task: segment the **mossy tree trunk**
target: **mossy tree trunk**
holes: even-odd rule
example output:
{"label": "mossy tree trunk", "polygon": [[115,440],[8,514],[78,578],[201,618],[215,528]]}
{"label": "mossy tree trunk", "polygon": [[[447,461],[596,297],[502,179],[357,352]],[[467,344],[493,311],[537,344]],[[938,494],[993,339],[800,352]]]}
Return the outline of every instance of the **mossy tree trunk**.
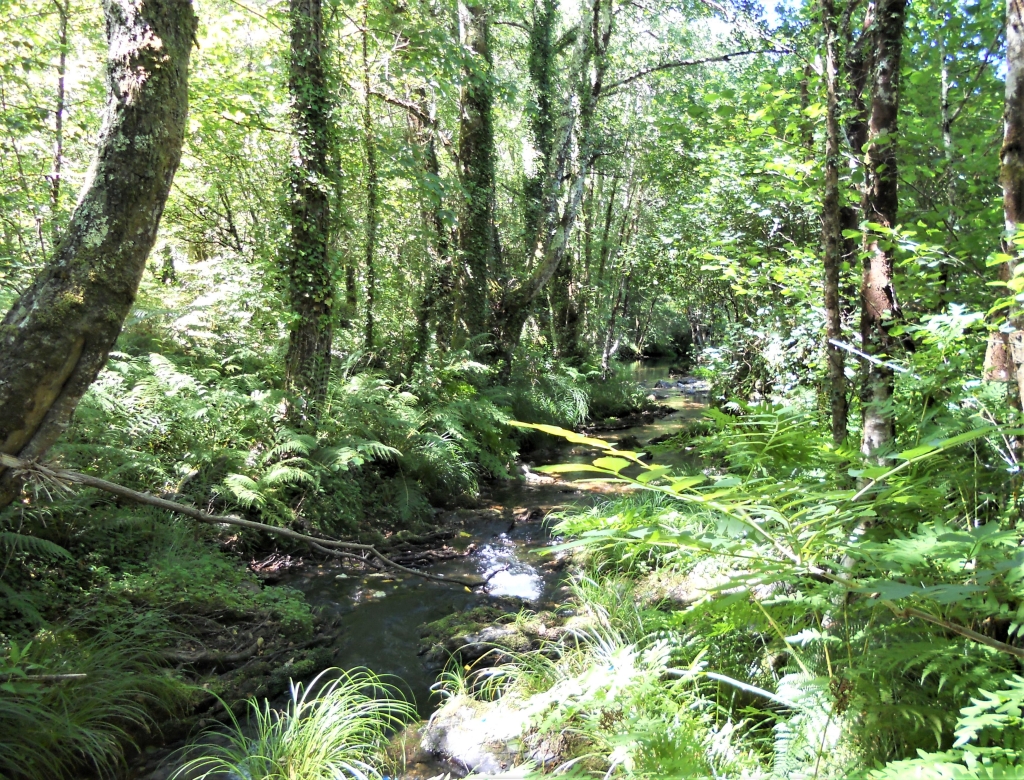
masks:
{"label": "mossy tree trunk", "polygon": [[[446,315],[443,307],[451,301],[454,285],[449,229],[444,216],[444,196],[440,191],[441,173],[437,151],[436,128],[428,125],[416,114],[410,114],[409,120],[414,140],[422,150],[423,168],[427,177],[437,185],[438,191],[431,190],[428,201],[423,210],[423,220],[428,233],[433,235],[429,250],[430,266],[428,270],[422,298],[417,310],[416,344],[408,365],[408,373],[423,360],[428,350],[432,323],[439,348],[447,349],[450,344],[453,321],[450,309]],[[432,107],[427,103],[425,90],[421,90],[418,111],[423,117],[433,118]]]}
{"label": "mossy tree trunk", "polygon": [[[104,0],[108,45],[106,73],[107,97],[96,155],[69,225],[52,258],[25,293],[14,304],[0,326],[0,451],[25,459],[41,457],[66,429],[80,400],[105,364],[134,300],[180,158],[188,107],[187,77],[190,53],[197,22],[190,0],[147,0],[144,4],[123,0]],[[19,491],[17,480],[0,468],[0,508],[10,503]]]}
{"label": "mossy tree trunk", "polygon": [[462,307],[463,317],[470,337],[478,336],[488,331],[490,271],[494,246],[494,209],[496,178],[496,159],[493,112],[492,58],[490,48],[489,13],[485,3],[478,0],[461,8],[464,45],[474,53],[476,61],[467,69],[465,85],[462,92],[459,148],[460,176],[465,199],[459,232],[459,248],[464,282]]}
{"label": "mossy tree trunk", "polygon": [[364,0],[362,39],[361,44],[364,97],[363,114],[363,127],[366,173],[366,194],[364,268],[366,283],[364,330],[364,349],[369,353],[373,352],[375,344],[375,303],[377,288],[375,253],[379,223],[379,178],[377,160],[377,147],[371,102],[371,80],[369,54],[369,0]]}
{"label": "mossy tree trunk", "polygon": [[585,22],[578,27],[575,60],[571,69],[575,98],[568,105],[578,107],[574,112],[569,109],[564,129],[554,141],[551,161],[541,191],[543,195],[537,233],[530,242],[528,275],[506,292],[495,312],[492,328],[500,379],[507,379],[511,372],[511,361],[536,297],[551,281],[565,258],[583,199],[586,183],[598,155],[595,122],[598,104],[604,88],[604,77],[608,67],[608,53],[615,17],[611,3],[604,0],[591,0],[586,11]]}
{"label": "mossy tree trunk", "polygon": [[285,256],[293,321],[286,360],[288,385],[300,400],[299,414],[309,420],[315,420],[317,407],[326,394],[330,371],[335,305],[335,283],[328,252],[330,218],[327,159],[329,144],[329,103],[323,59],[323,20],[321,0],[291,0],[289,8],[291,26],[289,83],[294,136],[293,161],[291,166],[289,207],[290,237]]}

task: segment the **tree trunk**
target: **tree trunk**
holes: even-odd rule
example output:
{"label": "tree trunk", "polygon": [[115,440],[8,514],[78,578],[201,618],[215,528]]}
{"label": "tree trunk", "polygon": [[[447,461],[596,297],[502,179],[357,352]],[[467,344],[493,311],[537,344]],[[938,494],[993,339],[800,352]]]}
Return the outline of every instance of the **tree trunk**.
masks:
{"label": "tree trunk", "polygon": [[465,46],[475,54],[476,62],[467,71],[462,96],[459,154],[461,183],[466,197],[459,232],[459,247],[465,280],[462,309],[469,336],[477,336],[488,332],[489,294],[489,277],[494,241],[494,208],[496,177],[496,158],[493,119],[492,57],[490,52],[489,13],[485,3],[475,2],[462,8]]}
{"label": "tree trunk", "polygon": [[[421,302],[417,313],[416,344],[406,373],[411,373],[413,367],[422,361],[427,352],[431,328],[433,322],[439,345],[446,349],[450,342],[451,318],[443,315],[442,306],[450,302],[453,289],[453,273],[448,229],[443,216],[444,200],[437,194],[437,200],[424,209],[423,219],[434,236],[429,268]],[[414,137],[422,145],[425,171],[434,182],[440,182],[440,168],[433,129],[426,128],[415,116],[410,115]],[[423,114],[429,114],[429,109],[423,104]],[[425,93],[420,96],[425,100]]]}
{"label": "tree trunk", "polygon": [[[42,456],[65,430],[81,398],[104,365],[133,302],[181,154],[188,107],[187,79],[189,56],[196,29],[196,18],[189,0],[148,0],[144,5],[124,0],[106,0],[104,7],[108,40],[107,81],[108,96],[96,155],[66,233],[50,261],[0,324],[0,452],[29,460]],[[18,482],[0,467],[0,508],[10,503],[19,490]]]}
{"label": "tree trunk", "polygon": [[53,248],[58,246],[60,235],[60,209],[63,154],[63,124],[65,109],[65,84],[68,43],[67,35],[70,0],[65,0],[63,6],[59,0],[53,0],[58,12],[58,41],[60,48],[58,61],[56,102],[54,114],[54,133],[53,170],[49,176],[51,208],[51,234]]}
{"label": "tree trunk", "polygon": [[[885,362],[892,358],[895,341],[888,331],[900,314],[893,281],[895,244],[891,235],[870,229],[865,237],[867,255],[864,262],[861,293],[861,330],[863,350],[879,362],[867,361],[863,396],[861,453],[875,459],[895,442],[895,430],[892,402],[894,387],[894,372]],[[867,185],[864,203],[865,220],[889,230],[897,226],[898,191],[896,143],[899,100],[899,82],[906,0],[878,0],[874,25],[875,54],[873,59],[871,101],[868,122],[868,146],[866,156]]]}
{"label": "tree trunk", "polygon": [[295,138],[290,176],[290,240],[285,253],[291,307],[295,320],[291,328],[286,363],[287,384],[300,398],[299,413],[314,421],[320,403],[326,394],[330,371],[335,295],[333,275],[328,255],[330,215],[329,210],[327,155],[329,144],[329,102],[323,62],[323,21],[321,0],[290,0],[291,50],[289,89],[292,101],[292,119]]}
{"label": "tree trunk", "polygon": [[828,371],[832,439],[838,446],[847,436],[848,410],[844,351],[831,342],[842,339],[842,317],[839,293],[843,247],[839,184],[840,140],[838,89],[837,33],[833,0],[822,0],[821,7],[825,37],[825,83],[827,96],[826,119],[825,179],[822,217],[824,240],[824,301],[826,325],[826,351]]}
{"label": "tree trunk", "polygon": [[[585,184],[598,154],[594,127],[597,104],[602,92],[608,61],[607,53],[615,19],[611,5],[603,0],[591,0],[585,24],[580,26],[574,72],[578,118],[570,117],[555,148],[548,181],[544,186],[544,216],[537,221],[540,228],[530,248],[531,268],[530,275],[504,295],[492,326],[500,369],[498,378],[507,378],[511,370],[511,361],[533,302],[557,271],[565,256],[583,198]],[[575,161],[575,170],[568,172]]]}
{"label": "tree trunk", "polygon": [[[1018,253],[1015,241],[1024,213],[1024,0],[1006,0],[1007,71],[1005,84],[1004,137],[1001,152],[1001,182],[1003,190],[1004,230],[1001,245],[1002,252],[1013,259],[999,266],[998,277],[1001,282],[1009,282],[1014,276]],[[1024,333],[1021,329],[1024,319],[1015,311],[1011,311],[1008,320],[1014,328],[1010,334],[1000,331],[990,335],[985,361],[985,377],[991,380],[1009,382],[1016,379],[1020,405],[1024,407]],[[1004,286],[999,292],[1003,298],[1012,294]]]}
{"label": "tree trunk", "polygon": [[363,123],[366,165],[366,220],[364,269],[366,276],[366,308],[365,315],[364,348],[369,352],[373,351],[375,344],[375,320],[376,277],[375,250],[379,218],[379,182],[376,152],[376,144],[371,107],[371,90],[368,45],[369,32],[368,7],[368,0],[364,0],[364,12],[362,36],[362,57],[364,96]]}

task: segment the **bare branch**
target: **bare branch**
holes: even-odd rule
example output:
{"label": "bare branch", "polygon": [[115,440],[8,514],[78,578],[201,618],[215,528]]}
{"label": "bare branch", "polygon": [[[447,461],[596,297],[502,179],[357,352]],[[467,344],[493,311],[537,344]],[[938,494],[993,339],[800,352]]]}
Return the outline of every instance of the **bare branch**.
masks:
{"label": "bare branch", "polygon": [[370,94],[390,104],[403,109],[414,116],[418,120],[425,125],[431,127],[435,127],[437,123],[435,119],[426,114],[419,106],[412,102],[404,100],[396,96],[373,89],[375,90],[370,90]]}
{"label": "bare branch", "polygon": [[630,76],[608,85],[602,95],[641,79],[653,73],[671,69],[720,62],[727,62],[734,58],[745,56],[750,56],[762,54],[790,54],[794,52],[790,49],[776,48],[758,50],[744,50],[705,58],[689,60],[677,60],[665,62],[639,71]]}

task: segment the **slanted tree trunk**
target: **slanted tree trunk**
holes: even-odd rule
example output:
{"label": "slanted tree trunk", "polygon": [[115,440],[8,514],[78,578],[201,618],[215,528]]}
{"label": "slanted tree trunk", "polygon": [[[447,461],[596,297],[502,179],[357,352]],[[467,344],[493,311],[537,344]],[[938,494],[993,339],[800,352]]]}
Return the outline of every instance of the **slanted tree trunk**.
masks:
{"label": "slanted tree trunk", "polygon": [[826,351],[828,372],[831,427],[834,442],[838,445],[846,439],[848,420],[848,402],[845,372],[845,354],[833,341],[842,339],[842,314],[839,294],[843,246],[839,183],[840,149],[840,135],[838,93],[838,37],[833,0],[822,0],[821,9],[825,34],[826,138],[825,177],[822,220],[824,243],[824,301],[826,325]]}
{"label": "slanted tree trunk", "polygon": [[[862,431],[861,452],[868,457],[874,457],[891,447],[895,439],[895,427],[892,406],[894,387],[894,372],[886,363],[894,355],[895,339],[890,336],[890,328],[901,313],[894,286],[894,262],[895,244],[891,236],[870,229],[865,236],[866,249],[861,290],[861,324],[862,348],[879,362],[869,361],[865,367],[865,384],[862,396]],[[864,202],[865,219],[888,230],[897,226],[898,191],[896,143],[899,102],[899,81],[903,34],[907,0],[877,0],[873,36],[875,45],[871,78],[871,98],[868,122],[868,146],[866,156],[867,185]]]}
{"label": "slanted tree trunk", "polygon": [[[106,70],[108,95],[96,155],[66,232],[53,257],[26,292],[15,303],[0,325],[0,452],[28,460],[42,456],[67,427],[79,401],[106,362],[135,297],[181,153],[188,106],[187,79],[190,52],[196,29],[196,19],[190,0],[148,0],[143,4],[122,0],[105,0],[104,7],[109,48]],[[18,493],[18,482],[0,467],[0,508],[9,504]]]}
{"label": "slanted tree trunk", "polygon": [[573,75],[578,117],[570,113],[560,137],[553,147],[554,154],[544,191],[543,215],[538,220],[539,229],[530,246],[530,271],[527,277],[507,291],[495,313],[492,329],[500,369],[498,378],[505,379],[510,375],[512,358],[534,301],[556,273],[567,251],[583,198],[586,182],[598,154],[594,126],[598,102],[601,96],[608,64],[608,50],[615,19],[611,3],[600,0],[590,0],[584,23],[579,28]]}
{"label": "slanted tree trunk", "polygon": [[[1009,282],[1013,277],[1019,253],[1014,241],[1024,215],[1024,0],[1007,0],[1006,12],[1007,60],[1004,113],[1004,137],[1001,152],[1001,169],[1000,176],[1003,190],[1004,230],[1001,245],[1002,252],[1012,259],[1000,265],[998,271],[999,282]],[[1002,330],[991,334],[985,358],[985,379],[1006,382],[1016,381],[1020,404],[1024,407],[1024,332],[1020,329],[1024,322],[1019,311],[1011,311],[1007,320],[1014,328],[1009,335]],[[1000,287],[996,294],[1007,298],[1011,293],[1006,287]]]}
{"label": "slanted tree trunk", "polygon": [[470,338],[488,332],[490,265],[495,244],[494,227],[494,208],[496,177],[496,158],[493,117],[492,57],[490,50],[489,11],[484,1],[476,0],[461,9],[464,43],[475,55],[475,62],[467,69],[465,86],[462,91],[459,151],[460,174],[465,200],[459,232],[459,249],[464,281],[462,308],[463,316]]}
{"label": "slanted tree trunk", "polygon": [[289,207],[290,237],[285,254],[291,308],[295,319],[291,328],[286,363],[287,385],[301,398],[300,414],[315,421],[318,406],[326,394],[330,371],[335,305],[334,275],[329,260],[329,209],[327,156],[329,145],[329,101],[323,61],[323,20],[321,0],[290,0],[291,45],[289,77],[294,137],[293,161],[291,166]]}

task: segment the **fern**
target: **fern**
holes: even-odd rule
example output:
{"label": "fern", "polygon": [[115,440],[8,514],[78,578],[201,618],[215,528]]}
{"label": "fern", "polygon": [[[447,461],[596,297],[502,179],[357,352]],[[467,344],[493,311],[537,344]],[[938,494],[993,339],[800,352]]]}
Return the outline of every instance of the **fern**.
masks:
{"label": "fern", "polygon": [[63,547],[45,539],[30,535],[3,530],[0,534],[0,548],[9,552],[30,554],[46,558],[61,558],[72,561],[73,556]]}

